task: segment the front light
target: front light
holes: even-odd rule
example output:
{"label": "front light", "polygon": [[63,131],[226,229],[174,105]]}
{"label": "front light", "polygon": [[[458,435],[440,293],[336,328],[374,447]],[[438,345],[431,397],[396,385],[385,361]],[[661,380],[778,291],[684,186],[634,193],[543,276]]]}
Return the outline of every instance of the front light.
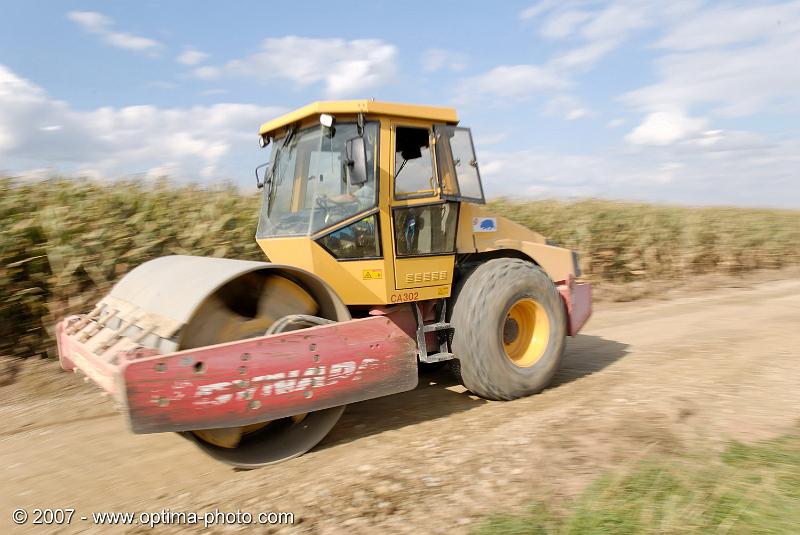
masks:
{"label": "front light", "polygon": [[331,128],[335,122],[335,118],[331,115],[327,114],[321,114],[320,117],[320,124],[325,127],[327,128]]}

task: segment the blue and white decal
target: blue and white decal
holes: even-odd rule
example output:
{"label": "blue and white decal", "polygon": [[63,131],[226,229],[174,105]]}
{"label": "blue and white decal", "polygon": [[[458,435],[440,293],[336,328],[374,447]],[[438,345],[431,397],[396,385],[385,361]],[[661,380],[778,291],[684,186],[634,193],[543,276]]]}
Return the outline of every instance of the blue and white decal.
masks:
{"label": "blue and white decal", "polygon": [[497,232],[497,223],[496,218],[492,217],[474,217],[472,220],[473,232]]}

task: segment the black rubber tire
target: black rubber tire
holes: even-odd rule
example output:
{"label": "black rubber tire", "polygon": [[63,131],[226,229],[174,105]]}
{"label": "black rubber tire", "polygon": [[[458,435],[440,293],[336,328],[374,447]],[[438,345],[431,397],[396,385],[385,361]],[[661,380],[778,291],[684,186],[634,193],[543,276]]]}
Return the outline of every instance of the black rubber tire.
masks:
{"label": "black rubber tire", "polygon": [[[510,258],[499,258],[487,261],[471,272],[463,282],[454,303],[451,321],[454,328],[453,350],[459,362],[452,367],[465,387],[478,396],[492,400],[509,400],[537,393],[547,386],[558,368],[564,351],[566,331],[566,319],[564,307],[558,291],[549,276],[538,266],[525,260]],[[502,341],[503,327],[509,309],[518,299],[532,298],[542,305],[548,315],[550,326],[550,337],[542,357],[530,367],[518,367],[506,356]]]}
{"label": "black rubber tire", "polygon": [[418,360],[418,370],[420,374],[426,374],[433,373],[437,371],[446,367],[449,361],[443,361],[430,363],[420,362]]}

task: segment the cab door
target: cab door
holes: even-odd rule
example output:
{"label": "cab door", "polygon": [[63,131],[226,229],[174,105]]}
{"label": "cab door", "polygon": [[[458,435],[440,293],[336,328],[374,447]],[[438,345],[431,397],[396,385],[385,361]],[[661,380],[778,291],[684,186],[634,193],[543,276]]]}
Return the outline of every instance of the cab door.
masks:
{"label": "cab door", "polygon": [[434,136],[436,151],[436,158],[442,198],[450,200],[484,204],[485,200],[472,138],[471,132],[468,128],[445,125],[434,125]]}
{"label": "cab door", "polygon": [[[395,289],[400,290],[420,290],[416,292],[404,292],[402,300],[413,300],[448,295],[453,278],[453,270],[455,258],[455,244],[459,204],[443,198],[437,174],[433,132],[429,124],[409,122],[393,123],[392,134],[393,156],[392,236],[394,249]],[[441,287],[432,295],[429,290],[436,286]]]}

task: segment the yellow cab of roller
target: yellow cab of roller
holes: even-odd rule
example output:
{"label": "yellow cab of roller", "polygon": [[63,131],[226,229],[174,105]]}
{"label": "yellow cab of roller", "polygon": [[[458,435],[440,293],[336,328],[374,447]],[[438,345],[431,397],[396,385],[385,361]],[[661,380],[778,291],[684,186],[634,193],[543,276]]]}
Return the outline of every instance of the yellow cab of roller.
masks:
{"label": "yellow cab of roller", "polygon": [[564,281],[578,270],[571,251],[547,245],[543,236],[501,217],[492,217],[480,206],[485,200],[470,130],[459,126],[456,111],[450,108],[354,100],[315,102],[263,124],[259,130],[261,146],[272,145],[271,157],[258,180],[264,195],[256,237],[258,243],[272,263],[293,265],[317,274],[330,285],[347,305],[381,305],[450,297],[457,259],[476,253],[512,251],[537,262],[554,281]]}

